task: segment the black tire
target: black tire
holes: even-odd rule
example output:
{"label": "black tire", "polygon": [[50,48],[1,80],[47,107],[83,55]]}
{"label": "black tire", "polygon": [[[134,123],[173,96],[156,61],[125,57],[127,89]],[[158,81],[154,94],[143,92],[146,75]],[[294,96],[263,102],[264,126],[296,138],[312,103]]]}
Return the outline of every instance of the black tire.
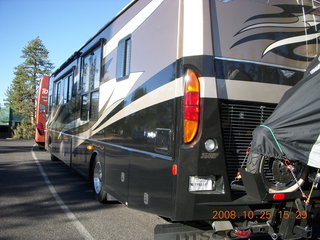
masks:
{"label": "black tire", "polygon": [[255,174],[260,173],[263,181],[269,193],[280,193],[291,192],[296,191],[299,187],[303,185],[308,173],[308,167],[297,162],[293,162],[290,164],[294,165],[294,173],[297,179],[298,183],[294,179],[289,169],[284,165],[283,161],[276,159],[268,158],[262,155],[255,153],[250,153],[247,160],[246,170],[251,173]]}
{"label": "black tire", "polygon": [[39,151],[40,150],[45,150],[45,144],[43,143],[37,143]]}
{"label": "black tire", "polygon": [[103,189],[105,189],[104,178],[104,171],[100,160],[98,155],[97,155],[94,160],[92,167],[92,174],[91,172],[92,180],[92,184],[93,190],[97,199],[100,203],[107,203],[107,192]]}
{"label": "black tire", "polygon": [[51,161],[58,161],[61,160],[52,154],[50,154],[50,157]]}
{"label": "black tire", "polygon": [[254,173],[259,173],[259,166],[263,156],[255,153],[250,153],[247,160],[247,168],[246,170],[251,173],[256,174]]}

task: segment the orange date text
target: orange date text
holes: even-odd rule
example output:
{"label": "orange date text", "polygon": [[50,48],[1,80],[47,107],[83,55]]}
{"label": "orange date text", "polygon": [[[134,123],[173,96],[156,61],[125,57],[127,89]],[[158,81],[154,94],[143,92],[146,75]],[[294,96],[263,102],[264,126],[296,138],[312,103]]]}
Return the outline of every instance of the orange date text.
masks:
{"label": "orange date text", "polygon": [[[270,219],[274,217],[277,217],[281,219],[287,219],[291,218],[300,219],[307,219],[308,216],[307,211],[302,211],[296,210],[298,211],[292,212],[295,214],[290,214],[290,211],[285,210],[279,211],[275,213],[270,210],[245,211],[240,211],[240,212],[233,210],[214,210],[216,211],[212,211],[213,217],[212,215],[212,219],[218,220],[229,219],[241,219],[239,218],[248,219],[262,219],[260,220],[266,219]],[[273,215],[276,214],[276,216]]]}

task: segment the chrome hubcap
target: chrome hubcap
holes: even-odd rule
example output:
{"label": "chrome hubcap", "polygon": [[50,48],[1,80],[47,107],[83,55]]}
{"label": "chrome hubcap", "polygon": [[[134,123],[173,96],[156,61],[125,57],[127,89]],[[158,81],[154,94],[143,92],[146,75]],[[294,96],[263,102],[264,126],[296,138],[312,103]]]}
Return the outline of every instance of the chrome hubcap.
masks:
{"label": "chrome hubcap", "polygon": [[97,162],[94,169],[94,173],[93,177],[94,187],[96,194],[99,194],[101,192],[102,180],[102,171],[100,162]]}

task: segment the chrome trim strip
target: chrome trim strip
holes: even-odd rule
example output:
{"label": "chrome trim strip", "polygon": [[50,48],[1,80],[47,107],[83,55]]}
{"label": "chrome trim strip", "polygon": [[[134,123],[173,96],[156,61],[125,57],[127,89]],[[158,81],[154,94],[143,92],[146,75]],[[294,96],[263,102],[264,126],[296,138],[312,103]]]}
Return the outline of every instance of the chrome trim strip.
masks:
{"label": "chrome trim strip", "polygon": [[305,72],[306,70],[304,69],[294,68],[286,66],[274,64],[267,63],[254,61],[241,59],[228,58],[224,57],[213,57],[216,59],[220,60],[233,61],[237,62],[252,63],[259,65],[262,65],[274,67],[286,69],[290,70],[297,71]]}
{"label": "chrome trim strip", "polygon": [[174,159],[171,157],[162,155],[141,150],[131,148],[105,142],[97,140],[85,138],[78,136],[65,133],[49,129],[48,129],[45,131],[53,132],[58,134],[67,136],[72,137],[78,138],[84,140],[93,142],[106,145],[109,146],[114,147],[128,151],[132,152],[139,153],[146,155],[151,156],[154,158],[159,158],[165,160],[171,161]]}

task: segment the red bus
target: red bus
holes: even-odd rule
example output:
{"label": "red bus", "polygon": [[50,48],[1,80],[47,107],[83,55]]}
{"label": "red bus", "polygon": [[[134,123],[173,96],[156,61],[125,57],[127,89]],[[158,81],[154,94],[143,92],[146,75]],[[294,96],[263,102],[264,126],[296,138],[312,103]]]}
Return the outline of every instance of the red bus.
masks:
{"label": "red bus", "polygon": [[36,123],[35,136],[34,138],[36,143],[38,144],[39,148],[44,148],[45,142],[45,135],[46,121],[47,117],[46,117],[48,109],[48,94],[49,80],[49,76],[42,76],[40,80],[40,85],[38,91],[37,103],[36,108]]}

